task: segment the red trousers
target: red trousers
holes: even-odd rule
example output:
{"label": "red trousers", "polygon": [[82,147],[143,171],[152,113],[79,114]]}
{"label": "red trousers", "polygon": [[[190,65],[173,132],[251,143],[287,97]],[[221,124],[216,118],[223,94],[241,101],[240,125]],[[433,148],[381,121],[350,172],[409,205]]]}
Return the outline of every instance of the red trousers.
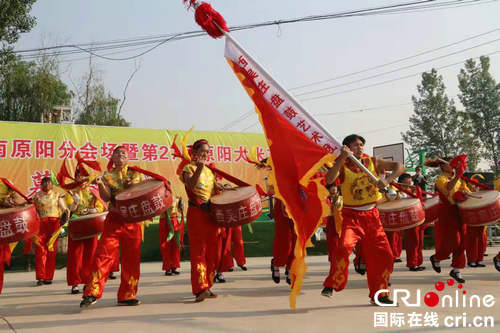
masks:
{"label": "red trousers", "polygon": [[330,215],[327,219],[326,230],[326,239],[328,254],[328,259],[330,263],[334,263],[334,255],[339,242],[340,238],[337,232],[334,217]]}
{"label": "red trousers", "polygon": [[402,231],[386,231],[387,238],[389,242],[393,256],[394,258],[398,258],[401,256],[402,250]]}
{"label": "red trousers", "polygon": [[452,260],[451,267],[458,269],[464,268],[466,263],[465,256],[465,245],[466,225],[461,222],[457,206],[453,206],[449,204],[444,204],[440,202],[439,205],[438,221],[436,221],[434,229],[435,232],[436,246],[435,260],[439,261],[447,259],[452,254]]}
{"label": "red trousers", "polygon": [[293,221],[285,215],[285,209],[281,201],[276,200],[273,214],[275,222],[275,233],[273,243],[273,265],[279,267],[286,266],[286,270],[289,270],[294,258],[294,251],[296,239],[296,235],[294,229]]}
{"label": "red trousers", "polygon": [[94,256],[98,241],[96,237],[80,240],[74,240],[68,235],[67,269],[67,285],[72,286],[85,283],[89,280],[91,264]]}
{"label": "red trousers", "polygon": [[414,228],[404,230],[405,240],[405,244],[407,260],[407,267],[417,267],[422,265],[423,261],[423,256],[422,252],[423,250],[424,236],[424,232],[428,225],[420,225]]}
{"label": "red trousers", "polygon": [[0,294],[1,294],[3,286],[4,272],[4,265],[9,265],[10,263],[10,259],[11,255],[10,248],[9,244],[0,244]]}
{"label": "red trousers", "polygon": [[[180,268],[180,249],[177,244],[173,237],[169,242],[167,239],[170,229],[168,224],[164,215],[160,218],[159,233],[160,248],[162,259],[162,270],[167,271],[173,269]],[[173,224],[178,223],[177,217],[171,217]]]}
{"label": "red trousers", "polygon": [[60,223],[58,218],[42,218],[40,221],[40,229],[38,235],[38,246],[35,247],[35,258],[36,280],[44,280],[51,281],[53,278],[55,269],[57,246],[57,239],[54,245],[54,251],[48,251],[48,244],[49,240],[53,234],[55,232],[60,228]]}
{"label": "red trousers", "polygon": [[332,288],[338,292],[344,289],[347,283],[348,279],[349,256],[353,250],[358,241],[362,241],[363,246],[361,247],[363,260],[366,261],[366,267],[369,290],[369,297],[373,298],[376,292],[381,289],[387,289],[389,280],[393,269],[393,256],[385,233],[381,224],[378,211],[376,208],[366,211],[358,211],[344,207],[342,212],[343,218],[342,234],[334,256],[334,262],[330,267],[330,271],[328,276],[324,282],[324,287],[328,287]]}
{"label": "red trousers", "polygon": [[479,226],[476,227],[472,226],[466,226],[466,232],[465,243],[467,260],[469,263],[474,262],[479,262],[483,260],[486,249],[486,241],[485,226]]}
{"label": "red trousers", "polygon": [[219,256],[218,237],[218,227],[213,221],[211,216],[200,208],[190,205],[187,214],[187,224],[190,250],[191,272],[191,277],[192,293],[195,295],[203,291],[211,288],[213,284],[215,271],[217,268]]}
{"label": "red trousers", "polygon": [[142,232],[140,223],[124,223],[119,215],[111,211],[106,218],[104,231],[98,243],[91,267],[91,275],[86,285],[84,296],[93,296],[101,299],[103,290],[115,260],[119,257],[119,249],[121,244],[121,251],[122,261],[121,281],[118,293],[118,301],[136,299],[138,284],[140,273],[140,263]]}
{"label": "red trousers", "polygon": [[242,266],[246,264],[246,260],[244,252],[244,246],[242,236],[242,231],[241,226],[226,229],[227,235],[230,239],[229,241],[232,246],[228,246],[228,250],[223,253],[222,261],[221,266],[220,272],[225,272],[230,268],[234,267],[233,257],[236,262],[238,266]]}

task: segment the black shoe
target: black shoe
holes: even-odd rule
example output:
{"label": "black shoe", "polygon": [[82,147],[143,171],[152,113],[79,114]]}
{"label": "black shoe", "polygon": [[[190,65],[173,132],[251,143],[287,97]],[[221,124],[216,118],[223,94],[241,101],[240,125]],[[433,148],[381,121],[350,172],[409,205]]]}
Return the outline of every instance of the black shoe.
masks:
{"label": "black shoe", "polygon": [[43,284],[43,280],[37,280],[36,285],[37,286],[42,286]]}
{"label": "black shoe", "polygon": [[79,285],[74,285],[76,286],[72,286],[71,290],[71,294],[79,294],[80,292],[78,286]]}
{"label": "black shoe", "polygon": [[97,301],[96,297],[92,296],[84,296],[83,299],[80,304],[80,308],[86,308],[96,303],[97,303]]}
{"label": "black shoe", "polygon": [[398,263],[402,262],[402,259],[398,258],[395,258],[394,261],[394,263]]}
{"label": "black shoe", "polygon": [[114,280],[115,278],[116,280],[116,277],[113,272],[111,272],[108,277],[108,279]]}
{"label": "black shoe", "polygon": [[354,268],[357,273],[361,275],[364,275],[366,272],[366,268],[363,268],[362,266],[363,264],[360,259],[356,264],[355,262]]}
{"label": "black shoe", "polygon": [[210,292],[209,290],[205,290],[195,295],[195,302],[201,302],[207,298],[211,297],[210,296]]}
{"label": "black shoe", "polygon": [[476,262],[469,262],[466,264],[470,267],[474,268],[478,267]]}
{"label": "black shoe", "polygon": [[291,285],[292,283],[292,281],[289,275],[289,271],[287,269],[285,272],[286,281],[288,285]]}
{"label": "black shoe", "polygon": [[457,272],[453,269],[451,270],[449,275],[458,282],[461,283],[465,283],[465,280],[462,278],[458,277]]}
{"label": "black shoe", "polygon": [[434,255],[433,254],[430,258],[430,259],[432,266],[433,270],[438,273],[441,273],[441,269],[440,267],[435,265]]}
{"label": "black shoe", "polygon": [[228,268],[227,272],[228,271],[229,272],[233,272],[234,270],[234,268]]}
{"label": "black shoe", "polygon": [[497,257],[496,255],[493,259],[494,265],[498,272],[499,271],[500,273],[500,261]]}
{"label": "black shoe", "polygon": [[52,280],[42,280],[42,281],[44,285],[48,285],[52,284]]}
{"label": "black shoe", "polygon": [[166,270],[164,274],[166,276],[171,276],[172,274],[173,273],[169,270]]}
{"label": "black shoe", "polygon": [[324,287],[321,293],[322,296],[328,297],[332,297],[333,292],[333,288],[329,287]]}
{"label": "black shoe", "polygon": [[418,266],[416,267],[410,267],[409,270],[412,271],[422,271],[426,269],[424,266]]}
{"label": "black shoe", "polygon": [[272,278],[275,283],[279,283],[280,281],[280,276],[279,267],[274,266],[273,264],[273,260],[271,260],[271,264],[270,268],[272,273]]}
{"label": "black shoe", "polygon": [[247,271],[248,270],[246,266],[244,265],[239,265],[239,266],[243,271]]}
{"label": "black shoe", "polygon": [[117,304],[119,306],[137,306],[141,304],[140,300],[136,299],[129,299],[131,300],[118,301]]}
{"label": "black shoe", "polygon": [[174,275],[178,275],[181,273],[175,269],[171,269],[171,273]]}
{"label": "black shoe", "polygon": [[214,282],[217,283],[225,283],[226,281],[222,274],[223,273],[217,273],[214,278]]}
{"label": "black shoe", "polygon": [[481,267],[485,267],[487,266],[479,262],[476,262],[476,267],[483,268]]}
{"label": "black shoe", "polygon": [[[387,304],[393,305],[394,304],[393,300],[392,300],[387,296],[382,296],[378,298],[378,303]],[[378,305],[373,298],[372,298],[370,302],[373,305]],[[398,306],[397,302],[395,306]]]}

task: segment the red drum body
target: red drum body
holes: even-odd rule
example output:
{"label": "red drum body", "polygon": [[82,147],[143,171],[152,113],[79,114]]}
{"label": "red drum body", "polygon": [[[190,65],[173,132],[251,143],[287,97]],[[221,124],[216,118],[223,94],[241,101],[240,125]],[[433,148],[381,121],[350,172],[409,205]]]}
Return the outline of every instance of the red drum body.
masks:
{"label": "red drum body", "polygon": [[227,190],[220,194],[212,197],[210,201],[210,210],[215,222],[222,227],[234,227],[250,223],[257,219],[260,215],[262,211],[261,199],[255,187],[249,186],[244,187],[239,187],[233,190]]}
{"label": "red drum body", "polygon": [[408,229],[415,227],[423,223],[425,219],[425,211],[419,199],[413,198],[405,199],[390,201],[377,205],[380,214],[380,218],[385,231],[396,231]]}
{"label": "red drum body", "polygon": [[74,240],[80,240],[94,237],[100,234],[104,231],[104,223],[108,212],[101,212],[103,213],[90,214],[70,219],[68,227],[69,236]]}
{"label": "red drum body", "polygon": [[433,224],[438,220],[439,202],[439,197],[435,196],[424,201],[425,215],[425,224]]}
{"label": "red drum body", "polygon": [[471,226],[483,226],[500,222],[500,192],[496,191],[481,191],[477,192],[474,192],[474,195],[480,196],[480,199],[469,197],[466,201],[458,203],[458,206],[461,218],[464,223]]}
{"label": "red drum body", "polygon": [[134,185],[115,196],[115,206],[114,210],[123,218],[125,223],[134,223],[150,219],[163,213],[172,205],[172,196],[163,182],[155,179],[149,179]]}
{"label": "red drum body", "polygon": [[19,206],[10,208],[0,209],[0,244],[6,244],[24,240],[30,238],[39,232],[40,223],[36,208],[33,204],[23,206]]}

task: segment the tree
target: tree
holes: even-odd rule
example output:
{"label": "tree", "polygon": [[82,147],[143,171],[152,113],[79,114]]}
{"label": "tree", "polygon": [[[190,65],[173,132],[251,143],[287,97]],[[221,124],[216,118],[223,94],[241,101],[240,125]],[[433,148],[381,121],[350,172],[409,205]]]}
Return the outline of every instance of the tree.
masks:
{"label": "tree", "polygon": [[0,58],[10,55],[11,47],[19,38],[20,33],[28,32],[33,28],[36,22],[35,18],[29,15],[33,5],[37,0],[0,0]]}
{"label": "tree", "polygon": [[466,61],[465,68],[461,70],[458,76],[459,86],[461,93],[459,96],[461,102],[464,106],[466,115],[470,119],[473,126],[474,134],[480,139],[483,149],[481,149],[482,155],[487,161],[491,163],[491,170],[497,174],[500,174],[500,84],[496,84],[494,79],[489,72],[490,63],[488,57],[482,56],[477,64],[474,60],[470,59]]}
{"label": "tree", "polygon": [[405,133],[401,133],[404,142],[408,144],[415,150],[424,149],[428,149],[428,156],[445,157],[452,157],[461,154],[468,154],[469,170],[475,170],[479,160],[479,154],[477,150],[478,141],[472,132],[470,122],[463,112],[457,111],[453,100],[448,98],[445,92],[445,86],[442,80],[442,76],[438,75],[436,70],[434,68],[429,72],[422,73],[422,83],[416,87],[420,96],[412,96],[414,108],[414,113],[410,118],[410,129]]}
{"label": "tree", "polygon": [[17,58],[4,64],[0,69],[0,120],[9,121],[17,121],[40,122],[43,114],[51,111],[54,105],[69,105],[72,95],[68,90],[66,85],[61,81],[59,71],[59,63],[56,57],[52,57],[42,56],[38,62],[25,62]]}
{"label": "tree", "polygon": [[78,124],[113,126],[131,126],[121,115],[121,112],[126,99],[126,91],[132,79],[139,68],[136,63],[135,69],[127,81],[123,93],[122,101],[112,96],[110,92],[106,90],[102,82],[101,76],[92,64],[92,57],[89,57],[89,72],[82,77],[80,84],[76,89],[77,93],[76,107],[78,115],[76,122]]}

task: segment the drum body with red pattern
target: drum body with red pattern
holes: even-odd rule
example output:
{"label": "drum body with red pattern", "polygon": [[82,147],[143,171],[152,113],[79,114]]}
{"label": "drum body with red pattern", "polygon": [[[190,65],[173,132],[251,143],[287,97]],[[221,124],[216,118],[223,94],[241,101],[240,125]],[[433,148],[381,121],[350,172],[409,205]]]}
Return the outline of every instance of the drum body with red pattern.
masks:
{"label": "drum body with red pattern", "polygon": [[458,206],[461,218],[464,223],[470,226],[482,226],[500,222],[500,192],[496,191],[480,191],[472,193],[479,198],[473,198],[469,197],[466,201],[458,203]]}
{"label": "drum body with red pattern", "polygon": [[123,218],[125,223],[134,223],[150,219],[163,213],[172,205],[172,196],[170,192],[162,181],[154,179],[149,179],[140,183],[135,184],[116,195],[115,200],[114,210]]}
{"label": "drum body with red pattern", "polygon": [[91,238],[100,235],[104,230],[104,223],[108,212],[102,212],[100,213],[90,214],[73,218],[71,218],[68,224],[68,232],[70,237],[74,240],[79,240]]}
{"label": "drum body with red pattern", "polygon": [[409,198],[392,201],[388,201],[377,205],[380,215],[380,219],[385,231],[398,231],[413,228],[423,223],[425,219],[425,211],[419,199],[413,198]]}
{"label": "drum body with red pattern", "polygon": [[435,196],[424,201],[425,217],[425,224],[433,225],[438,219],[439,205],[439,197]]}
{"label": "drum body with red pattern", "polygon": [[10,208],[4,208],[0,209],[0,244],[6,244],[21,241],[30,238],[39,232],[40,224],[39,218],[34,204],[26,204],[28,205],[18,206]]}
{"label": "drum body with red pattern", "polygon": [[255,187],[249,186],[240,187],[230,190],[226,190],[220,194],[213,196],[210,200],[210,212],[217,224],[223,227],[234,227],[250,223],[257,219],[260,215],[262,211],[262,206],[260,197]]}

